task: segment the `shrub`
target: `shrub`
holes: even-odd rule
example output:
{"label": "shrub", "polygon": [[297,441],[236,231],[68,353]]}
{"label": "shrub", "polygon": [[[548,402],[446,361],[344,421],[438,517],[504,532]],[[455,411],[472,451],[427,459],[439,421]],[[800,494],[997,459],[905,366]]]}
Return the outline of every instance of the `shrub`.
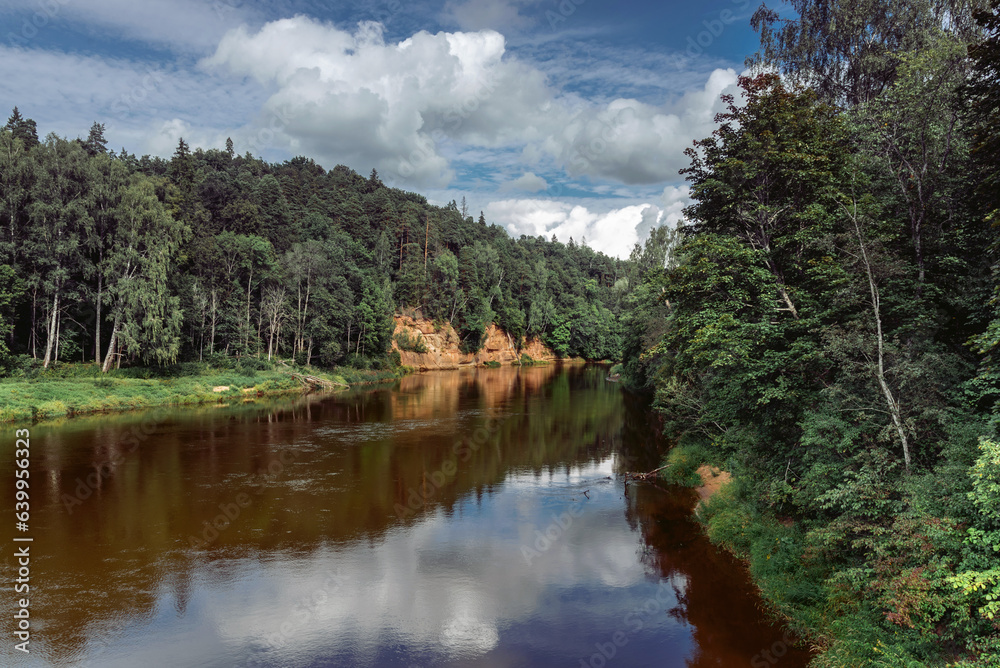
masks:
{"label": "shrub", "polygon": [[397,344],[400,350],[418,353],[425,353],[428,351],[422,334],[417,333],[412,335],[406,330],[402,330],[394,335],[394,340]]}
{"label": "shrub", "polygon": [[695,487],[703,483],[697,470],[708,458],[708,453],[704,448],[694,445],[676,445],[670,450],[665,459],[664,463],[668,468],[661,472],[661,478],[671,484],[681,485],[689,487]]}

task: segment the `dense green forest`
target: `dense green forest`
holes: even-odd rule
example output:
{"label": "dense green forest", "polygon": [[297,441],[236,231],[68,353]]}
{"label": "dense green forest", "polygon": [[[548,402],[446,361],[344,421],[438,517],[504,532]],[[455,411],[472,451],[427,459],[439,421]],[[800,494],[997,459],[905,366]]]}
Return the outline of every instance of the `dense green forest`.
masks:
{"label": "dense green forest", "polygon": [[[693,201],[677,234],[660,232],[633,256],[643,263],[643,280],[627,296],[624,369],[629,382],[653,389],[668,430],[681,438],[668,459],[688,471],[692,462],[711,462],[732,471],[735,481],[702,512],[712,538],[744,556],[766,596],[823,650],[816,666],[1000,666],[1000,436],[997,432],[1000,389],[996,227],[1000,220],[1000,4],[936,0],[901,3],[838,3],[792,0],[798,18],[787,19],[763,5],[752,18],[762,43],[740,83],[742,98],[730,97],[713,134],[688,150]],[[773,665],[771,654],[753,665]]]}
{"label": "dense green forest", "polygon": [[103,124],[95,122],[86,139],[38,138],[36,124],[15,110],[0,134],[0,205],[3,231],[0,249],[0,354],[10,371],[62,361],[96,361],[104,365],[165,365],[180,361],[281,355],[303,364],[365,367],[388,364],[394,312],[407,311],[454,324],[467,351],[480,349],[486,325],[495,322],[517,341],[539,336],[560,355],[599,359],[617,357],[621,343],[618,312],[625,263],[593,251],[583,243],[510,236],[501,228],[473,218],[455,202],[444,208],[430,205],[423,196],[384,186],[374,169],[368,179],[341,165],[327,171],[305,157],[274,165],[227,149],[191,150],[182,138],[171,160],[107,150]]}

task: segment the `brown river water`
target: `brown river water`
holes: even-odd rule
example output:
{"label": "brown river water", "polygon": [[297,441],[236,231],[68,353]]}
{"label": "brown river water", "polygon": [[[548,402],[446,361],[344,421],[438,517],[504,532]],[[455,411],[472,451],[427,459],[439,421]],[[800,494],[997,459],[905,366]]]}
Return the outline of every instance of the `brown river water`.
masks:
{"label": "brown river water", "polygon": [[[655,469],[666,447],[644,402],[605,380],[605,368],[544,366],[423,373],[389,385],[338,394],[236,405],[162,410],[3,427],[0,490],[4,508],[15,508],[14,429],[30,428],[30,529],[19,534],[8,520],[0,611],[4,619],[0,666],[200,667],[560,667],[571,668],[805,666],[810,655],[786,644],[782,627],[771,624],[739,563],[710,545],[690,516],[697,495],[690,490],[621,482],[622,472]],[[16,650],[15,550],[30,548],[30,654]]]}

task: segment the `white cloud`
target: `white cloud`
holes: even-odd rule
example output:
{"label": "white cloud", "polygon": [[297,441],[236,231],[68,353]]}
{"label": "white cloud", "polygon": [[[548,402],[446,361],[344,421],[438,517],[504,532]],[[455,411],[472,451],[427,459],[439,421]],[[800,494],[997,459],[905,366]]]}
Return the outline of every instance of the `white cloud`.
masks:
{"label": "white cloud", "polygon": [[515,30],[527,28],[536,22],[535,17],[521,13],[522,8],[536,4],[536,0],[468,0],[461,2],[449,0],[445,5],[442,15],[445,20],[456,25],[463,30],[479,30],[483,29],[502,30]]}
{"label": "white cloud", "polygon": [[[50,0],[46,2],[26,3],[21,0],[0,0],[0,11],[17,14],[34,12],[46,21],[69,23],[74,28],[84,25],[128,39],[163,45],[178,51],[205,52],[215,46],[226,31],[236,25],[261,17],[242,0],[145,0],[138,2],[131,0],[89,0],[83,3],[72,0]],[[33,16],[28,19],[39,23]]]}
{"label": "white cloud", "polygon": [[519,190],[529,192],[537,192],[548,188],[548,182],[543,178],[536,175],[532,172],[526,172],[520,177],[512,181],[504,183],[500,187],[500,191],[504,192],[514,190]]}
{"label": "white cloud", "polygon": [[654,204],[635,204],[604,212],[591,211],[584,205],[560,201],[536,199],[510,199],[491,202],[486,209],[486,219],[501,225],[515,238],[521,235],[550,237],[554,235],[565,244],[571,237],[578,243],[586,239],[587,245],[606,254],[623,258],[628,257],[634,244],[644,238],[652,227],[662,223],[661,209]]}
{"label": "white cloud", "polygon": [[221,146],[227,135],[240,138],[239,127],[250,121],[265,98],[257,86],[163,65],[154,66],[129,60],[0,46],[0,60],[5,66],[5,84],[0,91],[0,105],[8,109],[17,104],[23,114],[36,120],[41,134],[52,132],[68,137],[86,136],[92,122],[105,123],[109,147],[117,150],[123,146],[135,154],[151,153],[170,156],[176,143],[166,148],[163,139],[179,128],[192,146]]}
{"label": "white cloud", "polygon": [[680,222],[683,217],[683,209],[687,206],[691,204],[690,193],[690,189],[687,185],[673,186],[669,185],[664,188],[661,197],[661,215],[662,223],[675,226]]}
{"label": "white cloud", "polygon": [[255,34],[244,27],[228,32],[205,65],[254,79],[274,92],[262,108],[276,139],[291,152],[305,152],[328,164],[345,163],[364,172],[374,166],[394,182],[415,187],[444,187],[454,178],[453,154],[471,147],[520,150],[529,161],[546,156],[573,176],[615,180],[627,184],[675,181],[678,169],[687,163],[682,150],[711,131],[720,93],[733,88],[737,77],[732,70],[715,70],[702,88],[689,93],[673,104],[658,106],[623,97],[606,103],[591,103],[552,87],[542,71],[505,54],[505,37],[491,30],[432,34],[422,31],[399,43],[385,43],[379,23],[361,23],[353,34],[303,16],[268,23]]}
{"label": "white cloud", "polygon": [[[344,162],[364,171],[374,165],[383,174],[421,185],[446,185],[455,174],[437,143],[452,138],[474,143],[497,141],[501,133],[487,122],[483,108],[500,83],[495,76],[505,49],[503,36],[494,32],[430,34],[424,31],[396,44],[384,44],[379,23],[364,23],[352,34],[301,16],[270,23],[253,36],[243,27],[227,34],[206,66],[226,66],[234,73],[255,78],[263,84],[277,86],[277,90],[264,106],[264,114],[282,118],[277,128],[291,146],[296,141],[329,163]],[[504,66],[503,78],[510,79],[516,66]]]}

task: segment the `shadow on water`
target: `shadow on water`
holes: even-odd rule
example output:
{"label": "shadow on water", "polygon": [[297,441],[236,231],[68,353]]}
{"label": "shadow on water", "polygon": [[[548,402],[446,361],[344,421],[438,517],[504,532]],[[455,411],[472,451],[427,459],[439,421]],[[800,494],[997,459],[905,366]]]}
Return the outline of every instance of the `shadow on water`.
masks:
{"label": "shadow on water", "polygon": [[[32,655],[26,659],[4,646],[3,665],[200,666],[714,666],[749,665],[755,654],[781,640],[781,631],[768,625],[741,568],[706,542],[689,518],[693,498],[688,491],[631,486],[626,497],[618,473],[654,468],[666,446],[643,401],[606,382],[601,368],[543,366],[424,373],[384,386],[324,397],[75,419],[31,429]],[[0,496],[13,508],[13,462],[0,462]],[[787,653],[781,666],[805,666],[806,656]],[[0,600],[0,615],[13,613],[12,595]],[[4,568],[15,568],[8,550]]]}

